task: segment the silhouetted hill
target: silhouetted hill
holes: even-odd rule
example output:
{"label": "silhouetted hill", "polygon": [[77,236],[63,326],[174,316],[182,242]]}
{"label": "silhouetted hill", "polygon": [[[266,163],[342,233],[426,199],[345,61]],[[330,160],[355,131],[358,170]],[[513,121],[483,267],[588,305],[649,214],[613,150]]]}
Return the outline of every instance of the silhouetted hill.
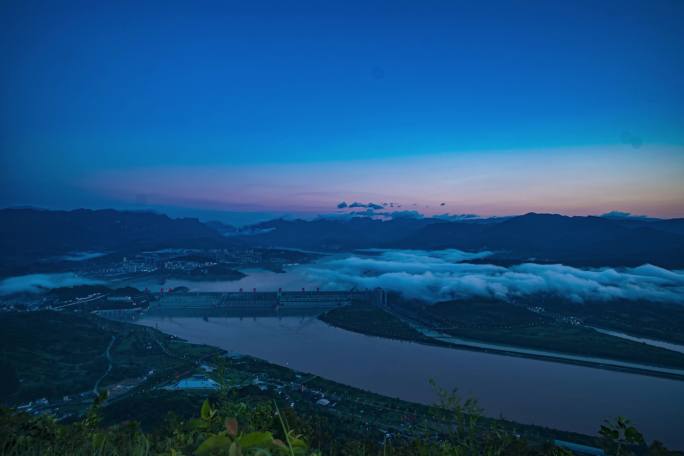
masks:
{"label": "silhouetted hill", "polygon": [[194,219],[173,219],[157,213],[102,210],[51,211],[30,209],[0,209],[0,243],[5,267],[26,263],[49,256],[58,256],[77,251],[113,251],[181,247],[214,247],[240,244],[265,247],[278,247],[333,251],[346,251],[363,248],[443,249],[454,248],[471,251],[490,250],[496,253],[492,261],[518,262],[522,261],[555,262],[585,266],[629,266],[650,263],[665,267],[684,267],[684,219],[659,220],[597,217],[572,217],[553,214],[530,214],[502,219],[491,219],[489,223],[474,223],[467,221],[450,221],[428,218],[403,218],[385,221],[359,217],[348,220],[319,219],[310,221],[278,219],[254,225],[226,237],[217,231],[215,223],[210,227]]}
{"label": "silhouetted hill", "polygon": [[15,262],[53,255],[62,255],[69,252],[82,251],[109,251],[123,249],[156,248],[172,247],[176,246],[193,247],[224,245],[227,240],[214,230],[201,223],[196,219],[173,219],[157,213],[108,210],[91,210],[55,211],[31,209],[2,209],[0,213],[0,246],[4,259]]}
{"label": "silhouetted hill", "polygon": [[660,231],[665,231],[677,234],[684,235],[684,218],[677,218],[679,219],[660,220],[652,223],[651,227]]}
{"label": "silhouetted hill", "polygon": [[339,220],[321,219],[309,221],[299,220],[285,220],[281,219],[260,223],[250,227],[253,234],[246,236],[237,236],[240,241],[253,245],[272,247],[279,247],[334,251],[340,251],[361,248],[377,248],[386,246],[393,242],[397,242],[424,227],[434,224],[447,223],[433,219],[399,219],[388,221],[383,221],[362,217],[357,217],[350,220]]}
{"label": "silhouetted hill", "polygon": [[378,248],[435,249],[455,248],[469,251],[492,250],[499,260],[554,262],[587,266],[630,266],[650,263],[666,267],[684,267],[684,248],[683,219],[661,220],[631,220],[588,216],[582,217],[530,213],[487,223],[454,222],[432,219],[402,219],[383,221],[360,218],[349,220],[324,220],[304,221],[275,220],[250,227],[255,234],[238,238],[254,245],[342,251],[359,248]]}
{"label": "silhouetted hill", "polygon": [[225,236],[231,235],[236,233],[237,229],[235,226],[218,221],[209,221],[204,223],[219,233]]}
{"label": "silhouetted hill", "polygon": [[677,234],[684,235],[684,218],[666,219],[660,219],[648,218],[644,219],[636,218],[625,218],[609,217],[607,219],[628,228],[632,228],[649,227],[661,231],[665,231]]}
{"label": "silhouetted hill", "polygon": [[505,257],[512,257],[522,260],[551,261],[590,266],[621,265],[626,266],[650,263],[668,267],[681,267],[684,263],[684,237],[676,232],[679,226],[676,219],[634,223],[598,217],[571,217],[554,214],[539,214],[531,213],[509,219],[497,224],[483,225],[468,225],[455,223],[428,226],[401,241],[396,245],[405,248],[420,248],[424,249],[453,248],[469,250],[492,250]]}

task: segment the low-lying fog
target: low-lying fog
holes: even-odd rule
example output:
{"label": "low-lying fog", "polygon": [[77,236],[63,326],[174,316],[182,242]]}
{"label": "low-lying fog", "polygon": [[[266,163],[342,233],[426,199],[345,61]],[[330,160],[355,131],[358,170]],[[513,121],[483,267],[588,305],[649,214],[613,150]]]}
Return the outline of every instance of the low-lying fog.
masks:
{"label": "low-lying fog", "polygon": [[331,258],[306,266],[305,274],[315,279],[324,288],[335,288],[356,286],[362,288],[380,287],[401,292],[405,297],[426,299],[430,301],[469,297],[493,298],[505,300],[511,298],[539,294],[559,295],[574,301],[619,299],[664,301],[684,303],[684,272],[668,270],[648,264],[633,268],[618,268],[581,269],[558,264],[543,264],[527,263],[506,267],[489,264],[471,264],[467,260],[486,258],[490,252],[470,253],[457,250],[423,251],[388,250],[368,252],[374,255],[352,255],[342,258]]}
{"label": "low-lying fog", "polygon": [[[257,289],[261,291],[310,289],[316,287],[326,290],[379,287],[400,292],[407,297],[433,301],[474,297],[505,300],[539,294],[557,295],[575,301],[623,299],[684,303],[684,271],[672,271],[648,264],[632,268],[607,268],[585,269],[556,264],[525,263],[508,267],[481,263],[491,252],[472,253],[451,249],[436,251],[399,250],[372,250],[351,254],[329,256],[312,263],[295,266],[284,273],[256,270],[245,270],[247,277],[237,281],[194,281],[170,279],[163,283],[165,287],[185,286],[194,291],[232,291]],[[68,273],[54,274],[36,274],[8,278],[0,281],[0,295],[24,291],[36,292],[49,288],[94,283],[98,281]],[[133,279],[125,284],[154,290],[160,283],[142,279],[138,281]],[[473,259],[479,260],[478,264],[468,263]],[[117,282],[114,286],[124,286]]]}
{"label": "low-lying fog", "polygon": [[25,292],[36,293],[50,289],[64,287],[70,287],[78,285],[95,284],[102,284],[102,281],[82,277],[70,272],[68,273],[57,273],[33,274],[11,277],[0,280],[0,295],[6,295]]}

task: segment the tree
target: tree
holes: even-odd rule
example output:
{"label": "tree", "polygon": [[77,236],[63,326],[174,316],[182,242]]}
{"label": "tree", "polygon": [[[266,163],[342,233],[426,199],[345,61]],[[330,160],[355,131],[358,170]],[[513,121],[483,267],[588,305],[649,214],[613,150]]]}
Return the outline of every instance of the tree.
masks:
{"label": "tree", "polygon": [[611,421],[606,419],[605,424],[600,427],[599,434],[603,439],[604,443],[604,449],[610,456],[626,456],[634,454],[631,450],[633,447],[645,445],[645,441],[642,435],[631,423],[628,419],[620,416]]}

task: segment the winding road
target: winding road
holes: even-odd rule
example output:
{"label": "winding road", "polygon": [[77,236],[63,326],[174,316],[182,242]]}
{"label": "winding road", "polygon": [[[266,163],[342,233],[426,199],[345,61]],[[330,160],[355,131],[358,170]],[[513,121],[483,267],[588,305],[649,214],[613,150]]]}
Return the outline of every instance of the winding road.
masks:
{"label": "winding road", "polygon": [[97,380],[93,388],[93,391],[96,396],[99,395],[98,389],[100,384],[105,377],[109,374],[112,368],[111,349],[116,339],[116,336],[112,336],[111,340],[105,352],[105,355],[108,361],[108,365],[107,369],[103,375]]}

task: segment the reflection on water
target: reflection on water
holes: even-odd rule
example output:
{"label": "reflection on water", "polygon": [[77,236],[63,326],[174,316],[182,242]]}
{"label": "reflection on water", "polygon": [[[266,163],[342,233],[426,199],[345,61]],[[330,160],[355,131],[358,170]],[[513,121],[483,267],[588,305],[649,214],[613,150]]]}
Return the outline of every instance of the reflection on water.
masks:
{"label": "reflection on water", "polygon": [[261,269],[248,269],[240,270],[247,275],[239,280],[229,281],[205,281],[174,279],[168,279],[160,283],[159,279],[135,279],[127,281],[126,284],[141,289],[147,288],[153,290],[158,289],[162,283],[165,288],[187,287],[190,291],[205,292],[236,292],[240,290],[250,291],[255,288],[259,291],[275,291],[281,288],[288,291],[298,291],[302,288],[313,289],[321,285],[306,274],[304,266],[298,266],[289,269],[285,272],[279,273]]}
{"label": "reflection on water", "polygon": [[259,291],[274,291],[280,289],[291,291],[296,291],[302,288],[312,289],[319,285],[304,274],[302,267],[295,267],[286,272],[280,273],[258,269],[250,270],[242,270],[247,276],[237,281],[201,282],[171,279],[167,281],[165,286],[175,288],[183,285],[192,291],[215,292],[229,292],[237,291],[241,288],[245,290],[251,290],[255,288]]}
{"label": "reflection on water", "polygon": [[386,395],[416,402],[431,403],[436,398],[427,381],[432,377],[444,388],[458,387],[462,394],[475,396],[490,416],[503,416],[517,421],[594,434],[603,419],[619,415],[628,416],[651,439],[658,439],[673,447],[684,448],[684,435],[679,431],[684,419],[684,382],[565,364],[429,346],[362,335],[332,327],[311,316],[226,318],[222,317],[174,317],[159,315],[147,315],[139,322],[193,342],[207,344],[261,358],[280,365],[319,375],[325,378]]}

